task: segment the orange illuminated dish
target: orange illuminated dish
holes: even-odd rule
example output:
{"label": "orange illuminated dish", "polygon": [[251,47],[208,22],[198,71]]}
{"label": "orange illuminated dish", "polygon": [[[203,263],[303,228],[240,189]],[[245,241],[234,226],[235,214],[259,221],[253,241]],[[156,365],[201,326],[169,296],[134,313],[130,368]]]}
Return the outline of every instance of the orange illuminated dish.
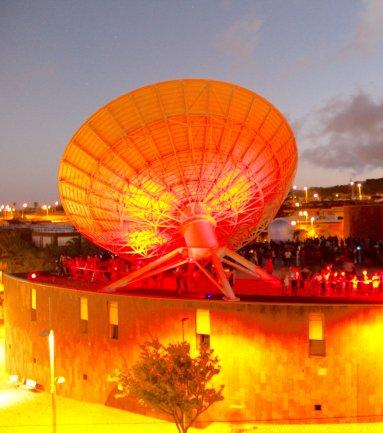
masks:
{"label": "orange illuminated dish", "polygon": [[293,132],[283,115],[264,98],[249,90],[229,83],[203,79],[186,79],[163,82],[146,86],[121,96],[100,109],[81,126],[69,142],[59,167],[59,189],[62,203],[66,212],[77,229],[95,243],[120,256],[135,254],[146,256],[157,256],[185,245],[185,226],[194,215],[202,215],[215,231],[216,243],[235,249],[256,237],[274,217],[291,185],[297,165],[297,150]]}

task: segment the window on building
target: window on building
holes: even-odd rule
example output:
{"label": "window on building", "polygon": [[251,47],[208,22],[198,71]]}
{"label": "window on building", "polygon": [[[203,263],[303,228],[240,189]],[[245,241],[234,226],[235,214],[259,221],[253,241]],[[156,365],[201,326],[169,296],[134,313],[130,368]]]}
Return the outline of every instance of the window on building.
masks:
{"label": "window on building", "polygon": [[109,304],[109,334],[111,339],[118,339],[118,303],[115,301],[111,301],[107,304]]}
{"label": "window on building", "polygon": [[199,348],[203,345],[210,347],[210,314],[209,310],[201,309],[197,309],[196,314],[196,327],[197,347]]}
{"label": "window on building", "polygon": [[37,303],[37,299],[36,290],[37,289],[33,288],[31,290],[31,320],[32,322],[36,322],[37,318],[37,307],[36,309]]}
{"label": "window on building", "polygon": [[80,297],[80,332],[84,334],[88,333],[88,299],[84,297]]}
{"label": "window on building", "polygon": [[313,313],[309,315],[309,356],[326,356],[326,349],[324,335],[324,324],[323,315],[318,313]]}

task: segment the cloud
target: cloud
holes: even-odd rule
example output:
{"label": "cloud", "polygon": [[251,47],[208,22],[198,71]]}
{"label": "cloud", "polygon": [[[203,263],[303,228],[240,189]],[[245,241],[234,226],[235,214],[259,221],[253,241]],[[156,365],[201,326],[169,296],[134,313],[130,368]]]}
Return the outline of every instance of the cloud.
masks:
{"label": "cloud", "polygon": [[262,26],[262,21],[256,16],[252,15],[245,18],[242,18],[235,21],[222,33],[216,41],[216,46],[222,51],[229,54],[241,57],[244,60],[251,60],[252,58],[259,39],[260,30]]}
{"label": "cloud", "polygon": [[350,41],[346,47],[345,52],[351,52],[356,51],[362,54],[370,55],[381,42],[383,42],[383,5],[382,0],[362,0],[363,7],[358,16],[357,25],[355,31],[352,35]]}
{"label": "cloud", "polygon": [[301,126],[302,139],[310,143],[310,147],[302,152],[302,158],[314,165],[325,168],[340,169],[351,169],[355,173],[361,173],[369,169],[380,168],[383,164],[383,99],[379,102],[374,101],[368,94],[361,92],[348,99],[336,98],[314,113],[305,126]]}

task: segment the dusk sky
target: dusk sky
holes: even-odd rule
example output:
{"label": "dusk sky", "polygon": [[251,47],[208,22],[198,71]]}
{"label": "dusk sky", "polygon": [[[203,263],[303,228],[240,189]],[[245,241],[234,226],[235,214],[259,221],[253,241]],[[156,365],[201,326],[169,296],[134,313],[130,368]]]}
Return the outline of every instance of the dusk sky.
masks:
{"label": "dusk sky", "polygon": [[178,78],[202,77],[234,82],[266,97],[286,116],[295,131],[300,157],[296,184],[303,187],[347,183],[351,178],[361,180],[383,175],[383,0],[265,0],[261,1],[207,0],[189,1],[163,0],[124,0],[40,1],[0,0],[0,97],[1,105],[0,128],[0,203],[45,202],[57,200],[57,171],[61,156],[71,136],[91,114],[117,96],[149,83]]}

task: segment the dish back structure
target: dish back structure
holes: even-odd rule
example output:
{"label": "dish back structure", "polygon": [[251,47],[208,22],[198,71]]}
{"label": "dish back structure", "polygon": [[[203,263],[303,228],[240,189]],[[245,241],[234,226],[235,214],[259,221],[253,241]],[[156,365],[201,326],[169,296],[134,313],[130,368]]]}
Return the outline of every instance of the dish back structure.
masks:
{"label": "dish back structure", "polygon": [[[93,242],[122,257],[141,255],[152,259],[147,270],[132,278],[142,278],[186,262],[192,261],[206,271],[206,260],[213,260],[216,274],[210,276],[230,300],[235,298],[229,285],[219,277],[221,261],[227,260],[232,251],[253,240],[275,216],[291,185],[297,165],[297,153],[294,135],[285,118],[275,107],[258,94],[234,84],[204,79],[182,79],[148,85],[121,96],[106,105],[89,118],[72,137],[64,153],[59,170],[59,190],[64,209],[77,229]],[[254,273],[255,269],[238,257],[230,259]],[[111,291],[133,280],[128,277],[108,287]],[[255,274],[266,276],[258,268]]]}

